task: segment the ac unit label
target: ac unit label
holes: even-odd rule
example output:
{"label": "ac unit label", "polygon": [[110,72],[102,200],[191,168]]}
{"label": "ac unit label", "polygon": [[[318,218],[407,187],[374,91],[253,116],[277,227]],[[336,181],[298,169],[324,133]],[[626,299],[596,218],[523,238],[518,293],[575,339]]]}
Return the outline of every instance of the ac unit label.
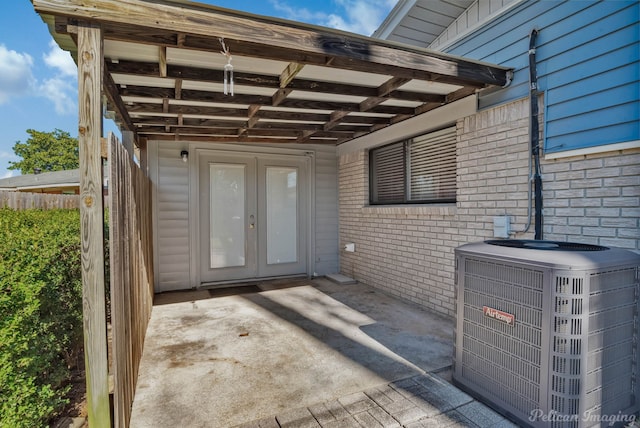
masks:
{"label": "ac unit label", "polygon": [[513,326],[515,325],[515,315],[507,313],[487,306],[483,306],[483,312],[486,317],[492,318],[505,323],[508,325]]}

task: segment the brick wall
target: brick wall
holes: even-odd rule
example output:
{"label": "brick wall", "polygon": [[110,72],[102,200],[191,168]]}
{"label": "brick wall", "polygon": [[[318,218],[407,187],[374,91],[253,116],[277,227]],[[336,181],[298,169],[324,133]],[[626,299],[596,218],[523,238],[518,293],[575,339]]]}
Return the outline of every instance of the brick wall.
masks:
{"label": "brick wall", "polygon": [[543,164],[544,228],[544,239],[582,242],[623,248],[640,251],[640,149],[621,151],[548,161]]}
{"label": "brick wall", "polygon": [[[356,253],[340,251],[341,273],[448,316],[455,316],[454,287],[454,248],[464,243],[484,240],[493,236],[493,216],[510,215],[513,231],[522,232],[527,222],[528,156],[528,101],[521,100],[478,113],[457,122],[458,191],[457,203],[431,206],[368,206],[368,152],[362,151],[341,155],[339,164],[340,244],[356,243]],[[623,153],[609,153],[542,162],[544,194],[544,239],[595,243],[639,250],[639,228],[640,150],[631,150]],[[515,238],[533,239],[533,223],[527,233],[516,233]]]}

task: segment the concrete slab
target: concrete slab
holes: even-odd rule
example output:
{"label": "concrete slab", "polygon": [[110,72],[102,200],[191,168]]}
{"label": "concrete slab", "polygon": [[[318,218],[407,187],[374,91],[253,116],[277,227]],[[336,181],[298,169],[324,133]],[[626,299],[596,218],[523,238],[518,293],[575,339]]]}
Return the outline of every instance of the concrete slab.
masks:
{"label": "concrete slab", "polygon": [[[342,286],[323,279],[260,284],[261,292],[249,289],[229,296],[219,290],[176,293],[157,296],[146,339],[130,427],[228,427],[261,420],[273,421],[274,414],[288,423],[296,418],[313,425],[308,412],[295,410],[327,402],[348,410],[348,400],[359,397],[358,393],[422,373],[441,370],[451,364],[453,322],[393,298],[362,284]],[[365,418],[382,418],[373,410],[358,417]]]}

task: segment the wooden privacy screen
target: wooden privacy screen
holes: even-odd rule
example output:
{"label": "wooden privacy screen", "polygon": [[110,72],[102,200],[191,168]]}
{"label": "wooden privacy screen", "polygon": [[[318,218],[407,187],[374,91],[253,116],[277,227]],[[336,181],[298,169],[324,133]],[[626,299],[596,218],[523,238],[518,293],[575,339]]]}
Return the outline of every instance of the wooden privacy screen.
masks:
{"label": "wooden privacy screen", "polygon": [[109,198],[111,315],[113,342],[113,354],[112,367],[114,383],[114,408],[113,421],[116,428],[129,426],[139,367],[148,322],[152,311],[153,295],[152,237],[150,181],[133,161],[130,154],[111,133],[109,137],[110,153]]}

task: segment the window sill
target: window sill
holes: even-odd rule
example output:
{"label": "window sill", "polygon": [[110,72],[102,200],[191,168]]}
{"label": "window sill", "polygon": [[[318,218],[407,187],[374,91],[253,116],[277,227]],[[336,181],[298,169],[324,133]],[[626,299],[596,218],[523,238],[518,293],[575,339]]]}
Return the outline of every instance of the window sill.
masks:
{"label": "window sill", "polygon": [[418,204],[414,205],[367,205],[362,208],[363,214],[376,214],[399,215],[429,215],[452,216],[456,214],[456,204],[453,203],[449,204],[436,204],[422,205]]}

